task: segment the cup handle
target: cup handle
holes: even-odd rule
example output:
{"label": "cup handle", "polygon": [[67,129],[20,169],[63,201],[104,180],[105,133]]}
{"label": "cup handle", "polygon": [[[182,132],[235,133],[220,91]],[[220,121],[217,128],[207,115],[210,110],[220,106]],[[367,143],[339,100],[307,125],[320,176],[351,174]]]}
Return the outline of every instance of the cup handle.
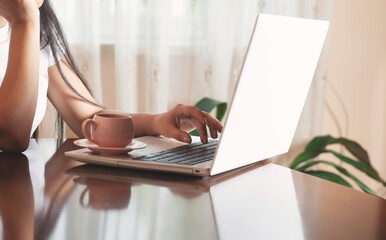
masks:
{"label": "cup handle", "polygon": [[91,138],[91,128],[95,131],[97,127],[97,125],[94,120],[90,119],[86,119],[82,124],[82,132],[83,134],[88,140],[93,142],[93,140]]}
{"label": "cup handle", "polygon": [[130,121],[129,119],[130,124],[129,129],[130,127],[130,132],[132,132],[134,136],[134,125],[132,117],[133,116],[129,116]]}
{"label": "cup handle", "polygon": [[87,186],[82,192],[80,196],[79,202],[82,207],[87,208],[90,206],[90,199],[89,201],[86,205],[84,202],[84,199],[86,194],[89,190]]}

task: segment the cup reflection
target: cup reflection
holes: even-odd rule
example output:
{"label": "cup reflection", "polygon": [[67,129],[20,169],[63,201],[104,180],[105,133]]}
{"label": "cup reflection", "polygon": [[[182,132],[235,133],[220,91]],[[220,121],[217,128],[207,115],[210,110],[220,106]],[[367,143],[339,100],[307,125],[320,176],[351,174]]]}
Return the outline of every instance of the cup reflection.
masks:
{"label": "cup reflection", "polygon": [[74,179],[74,182],[86,186],[80,195],[79,202],[82,207],[86,208],[90,207],[94,209],[102,210],[107,209],[118,209],[127,208],[129,204],[130,200],[131,192],[131,184],[113,181],[96,179],[95,178],[79,177]]}

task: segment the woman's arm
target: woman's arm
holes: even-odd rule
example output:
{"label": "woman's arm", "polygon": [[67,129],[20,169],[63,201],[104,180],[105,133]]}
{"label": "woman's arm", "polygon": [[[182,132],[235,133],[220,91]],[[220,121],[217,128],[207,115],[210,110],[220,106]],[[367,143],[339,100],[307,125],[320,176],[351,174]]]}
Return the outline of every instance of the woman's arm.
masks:
{"label": "woman's arm", "polygon": [[35,1],[30,0],[26,1],[0,1],[0,16],[4,17],[10,24],[12,28],[7,69],[0,90],[0,149],[12,151],[24,151],[29,145],[30,134],[35,113],[38,91],[39,67],[40,47],[39,30],[39,12]]}
{"label": "woman's arm", "polygon": [[[48,97],[60,115],[70,128],[80,137],[82,137],[81,125],[84,120],[88,118],[92,118],[94,114],[104,110],[100,107],[90,103],[77,96],[65,83],[60,74],[58,67],[55,64],[48,69],[49,80],[48,91]],[[94,102],[93,98],[81,81],[70,67],[63,57],[59,62],[63,75],[65,76],[71,86],[82,96],[92,102]]]}
{"label": "woman's arm", "polygon": [[[195,107],[183,105],[178,105],[167,113],[159,114],[141,113],[129,114],[133,117],[135,136],[137,137],[145,135],[162,135],[166,137],[170,137],[185,142],[192,142],[188,132],[197,127],[199,131],[202,142],[207,143],[207,137],[206,126],[209,126],[210,132],[213,138],[217,138],[217,132],[221,132],[222,128],[222,124],[210,115],[199,110]],[[80,98],[67,87],[60,75],[57,67],[53,66],[49,68],[49,79],[48,96],[51,101],[59,113],[72,130],[80,137],[83,137],[81,129],[82,122],[88,118],[92,118],[95,113],[102,112],[118,112],[114,110],[106,110],[87,102]],[[82,96],[91,101],[94,101],[92,97],[80,80],[63,59],[59,63],[63,73],[69,82]]]}

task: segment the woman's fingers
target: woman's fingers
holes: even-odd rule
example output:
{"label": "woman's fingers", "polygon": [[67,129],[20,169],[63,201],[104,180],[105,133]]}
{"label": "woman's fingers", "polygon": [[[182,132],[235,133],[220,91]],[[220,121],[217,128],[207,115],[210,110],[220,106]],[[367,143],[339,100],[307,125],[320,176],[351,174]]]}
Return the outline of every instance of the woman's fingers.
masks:
{"label": "woman's fingers", "polygon": [[214,123],[216,127],[217,131],[221,133],[223,129],[223,125],[222,124],[219,120],[215,118],[210,115],[209,115],[213,120]]}
{"label": "woman's fingers", "polygon": [[188,133],[177,128],[174,128],[169,130],[167,137],[173,138],[179,141],[187,143],[191,143],[191,138],[189,134]]}
{"label": "woman's fingers", "polygon": [[200,136],[200,139],[202,143],[207,143],[208,141],[206,125],[201,123],[201,122],[194,118],[192,119],[195,124]]}
{"label": "woman's fingers", "polygon": [[204,112],[206,123],[206,124],[209,128],[210,132],[212,138],[217,138],[217,127],[214,121],[214,118],[209,115],[211,114],[209,114],[205,112]]}
{"label": "woman's fingers", "polygon": [[[192,122],[197,129],[199,133],[201,142],[206,143],[208,142],[208,138],[207,127],[209,128],[210,134],[212,138],[218,138],[218,132],[222,132],[222,124],[215,118],[208,113],[204,112],[193,106],[181,105],[177,105],[175,108],[175,114],[181,120],[176,122],[177,128],[180,128],[180,122],[183,119],[187,118],[191,122]],[[181,141],[180,134],[179,137],[173,137]],[[182,128],[183,131],[187,129]]]}

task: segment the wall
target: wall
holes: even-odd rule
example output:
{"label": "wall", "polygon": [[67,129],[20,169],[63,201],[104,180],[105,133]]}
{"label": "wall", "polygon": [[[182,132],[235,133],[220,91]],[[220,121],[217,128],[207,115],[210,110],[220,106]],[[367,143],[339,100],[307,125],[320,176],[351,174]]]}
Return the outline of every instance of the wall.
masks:
{"label": "wall", "polygon": [[[343,134],[348,127],[348,137],[357,141],[368,151],[371,161],[382,177],[386,180],[386,130],[385,126],[386,120],[386,30],[385,26],[386,20],[386,0],[335,0],[334,21],[332,28],[330,54],[327,78],[333,85],[346,105],[349,120],[347,124],[343,110],[332,88],[327,83],[326,94],[326,106],[331,108],[341,126]],[[326,109],[324,116],[324,122],[323,133],[338,136],[337,124],[335,124],[331,115]],[[385,189],[374,182],[369,181],[370,186],[377,191],[385,194]],[[362,179],[366,179],[365,174]]]}

